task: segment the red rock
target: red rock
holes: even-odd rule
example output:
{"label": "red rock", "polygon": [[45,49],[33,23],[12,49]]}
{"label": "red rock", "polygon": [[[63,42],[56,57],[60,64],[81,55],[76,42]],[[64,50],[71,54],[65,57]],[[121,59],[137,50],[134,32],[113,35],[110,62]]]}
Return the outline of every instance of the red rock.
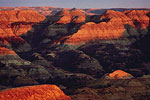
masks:
{"label": "red rock", "polygon": [[5,11],[0,11],[0,44],[7,45],[7,46],[10,45],[10,42],[17,43],[21,43],[25,42],[21,37],[17,37],[23,34],[26,34],[30,29],[31,31],[32,25],[33,25],[40,22],[41,20],[42,22],[45,18],[45,16],[41,15],[35,11],[27,10],[9,10]]}
{"label": "red rock", "polygon": [[[94,40],[102,40],[117,39],[123,36],[123,32],[125,31],[124,25],[127,24],[132,26],[136,28],[141,28],[143,29],[149,26],[149,16],[148,18],[147,13],[150,13],[149,11],[130,11],[122,12],[110,10],[108,10],[99,18],[102,20],[109,19],[109,20],[105,22],[106,21],[97,24],[93,22],[89,22],[81,26],[79,30],[75,33],[68,39],[65,42],[65,44],[76,45],[80,45],[80,44],[88,42]],[[138,24],[134,22],[137,20]]]}
{"label": "red rock", "polygon": [[36,22],[43,21],[45,18],[45,16],[41,15],[35,11],[29,10],[8,10],[6,11],[0,11],[1,16],[0,17],[1,18],[0,21],[6,21],[11,23],[14,22],[18,22],[22,21],[29,22]]}
{"label": "red rock", "polygon": [[36,85],[38,86],[34,86],[22,87],[16,88],[5,90],[1,92],[0,93],[0,100],[71,100],[71,98],[70,97],[65,95],[56,85]]}
{"label": "red rock", "polygon": [[133,22],[136,28],[139,28],[144,29],[148,27],[149,27],[149,23],[150,19],[147,15],[149,13],[150,13],[149,11],[139,10],[127,10],[129,11],[124,11],[124,12]]}
{"label": "red rock", "polygon": [[114,72],[109,74],[109,78],[114,79],[124,79],[125,78],[126,79],[134,77],[130,74],[121,70],[117,70],[115,71]]}
{"label": "red rock", "polygon": [[63,16],[59,19],[60,20],[56,22],[58,23],[60,23],[64,24],[72,22],[71,21],[71,16],[70,11],[69,11],[63,10],[65,11],[61,11],[59,15],[59,16]]}
{"label": "red rock", "polygon": [[11,37],[0,37],[0,44],[3,45],[12,46],[9,44],[17,45],[15,46],[21,45],[25,43],[25,40],[22,38],[17,36],[13,36]]}
{"label": "red rock", "polygon": [[71,11],[63,10],[65,11],[61,11],[58,15],[59,16],[63,16],[59,19],[60,20],[56,22],[58,23],[65,24],[73,22],[74,23],[81,23],[85,21],[86,17],[84,13],[79,10],[75,10]]}
{"label": "red rock", "polygon": [[31,30],[32,26],[33,25],[40,22],[41,20],[42,22],[45,18],[45,16],[41,15],[35,11],[27,10],[10,10],[6,11],[0,11],[0,37],[4,37],[17,36],[24,34],[28,31]]}
{"label": "red rock", "polygon": [[16,53],[12,50],[8,49],[4,47],[0,47],[0,56],[9,55],[16,55]]}

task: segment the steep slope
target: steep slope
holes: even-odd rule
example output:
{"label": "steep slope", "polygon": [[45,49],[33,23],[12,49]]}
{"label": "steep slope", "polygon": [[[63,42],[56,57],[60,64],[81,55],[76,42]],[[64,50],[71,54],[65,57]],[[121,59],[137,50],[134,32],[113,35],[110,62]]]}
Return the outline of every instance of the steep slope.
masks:
{"label": "steep slope", "polygon": [[65,95],[56,85],[38,85],[40,86],[36,86],[24,87],[16,88],[5,90],[0,92],[0,99],[3,100],[71,100],[71,98],[70,97]]}
{"label": "steep slope", "polygon": [[0,47],[0,61],[2,64],[6,64],[6,65],[10,64],[21,65],[28,65],[31,63],[28,61],[26,61],[22,59],[12,50],[8,49],[4,47]]}
{"label": "steep slope", "polygon": [[[33,26],[34,31],[30,31],[28,35],[28,36],[23,37],[27,40],[27,41],[34,45],[34,42],[36,46],[40,44],[41,45],[50,44],[54,43],[53,44],[58,42],[62,42],[63,44],[63,39],[59,41],[60,38],[67,35],[67,36],[76,32],[77,32],[78,28],[84,23],[85,23],[86,19],[86,15],[81,11],[77,9],[74,9],[70,11],[64,10],[61,11],[52,16],[47,17],[47,19],[41,24],[34,27]],[[36,35],[37,34],[39,35]]]}
{"label": "steep slope", "polygon": [[135,28],[140,29],[147,29],[145,28],[149,27],[150,24],[149,23],[150,19],[148,15],[150,14],[150,12],[148,11],[144,11],[143,9],[143,11],[129,10],[128,11],[124,11],[123,13],[132,20]]}
{"label": "steep slope", "polygon": [[16,53],[15,52],[4,47],[0,47],[0,54],[1,56],[10,55],[16,55]]}
{"label": "steep slope", "polygon": [[147,34],[147,27],[149,27],[149,17],[148,15],[150,12],[145,10],[131,10],[122,12],[110,10],[108,10],[104,13],[101,15],[86,16],[85,13],[80,10],[76,9],[75,9],[68,11],[69,10],[64,10],[60,12],[59,12],[55,15],[48,18],[46,22],[43,23],[46,24],[42,26],[43,30],[40,29],[39,37],[39,41],[45,44],[48,43],[65,44],[69,45],[73,45],[75,46],[84,44],[88,42],[99,40],[104,40],[108,41],[109,40],[113,40],[126,39],[125,42],[130,42],[132,43],[136,41],[134,41],[138,36]]}
{"label": "steep slope", "polygon": [[113,79],[129,79],[134,77],[130,74],[121,70],[117,70],[115,71],[114,72],[109,74],[108,78]]}
{"label": "steep slope", "polygon": [[[124,25],[129,25],[135,28],[140,29],[146,29],[149,25],[149,16],[148,18],[147,14],[150,13],[149,11],[134,11],[136,10],[130,11],[121,12],[109,10],[102,14],[101,17],[99,19],[100,23],[88,22],[82,25],[77,32],[73,34],[70,38],[65,41],[65,44],[78,45],[94,40],[105,40],[118,39],[122,37],[123,37],[125,30],[126,30]],[[129,35],[131,34],[129,33],[128,33]]]}
{"label": "steep slope", "polygon": [[44,20],[45,18],[45,16],[41,15],[35,11],[27,10],[28,11],[20,10],[10,10],[6,11],[0,11],[0,41],[1,45],[6,46],[4,45],[10,46],[12,43],[17,44],[21,44],[25,43],[24,39],[20,38],[22,37],[17,37],[23,34],[26,34],[30,29],[31,31],[32,26],[35,24],[39,23],[39,22]]}
{"label": "steep slope", "polygon": [[[63,16],[59,19],[60,20],[56,22],[58,23],[65,24],[73,22],[74,23],[81,23],[85,21],[86,19],[86,17],[84,13],[79,10],[75,10],[69,11],[65,10],[67,11],[62,11],[59,13],[58,14],[59,16]],[[57,14],[56,13],[56,15],[57,15]]]}
{"label": "steep slope", "polygon": [[10,10],[8,11],[0,11],[0,16],[1,14],[0,19],[1,26],[0,31],[1,29],[0,33],[0,37],[4,37],[17,36],[24,34],[28,31],[31,30],[32,26],[33,25],[39,22],[44,20],[45,18],[45,17],[39,14],[35,11],[31,11],[27,10],[29,11],[14,10]]}

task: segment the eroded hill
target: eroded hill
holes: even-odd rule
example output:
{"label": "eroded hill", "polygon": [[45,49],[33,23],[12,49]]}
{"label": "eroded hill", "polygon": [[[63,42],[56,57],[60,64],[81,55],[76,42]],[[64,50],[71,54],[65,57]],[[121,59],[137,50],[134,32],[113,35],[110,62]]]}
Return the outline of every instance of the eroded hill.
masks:
{"label": "eroded hill", "polygon": [[[102,92],[112,96],[113,100],[120,99],[122,100],[120,95],[124,95],[126,99],[139,99],[143,100],[149,98],[149,89],[150,59],[149,45],[150,37],[150,10],[127,10],[123,11],[107,10],[100,15],[96,14],[87,14],[89,10],[96,10],[94,9],[85,10],[77,9],[64,9],[48,17],[41,15],[35,11],[24,10],[20,10],[25,8],[19,8],[19,10],[13,10],[0,11],[0,56],[0,88],[2,89],[22,86],[26,86],[42,84],[57,84],[62,90],[73,98],[73,100],[85,100],[93,98],[96,100],[107,100],[111,99],[100,92]],[[120,81],[120,77],[127,77]],[[113,78],[107,78],[110,74]],[[136,86],[136,92],[133,90]],[[130,87],[131,91],[127,91]],[[114,93],[115,97],[111,95]],[[127,76],[121,76],[123,75],[129,75]],[[140,79],[136,77],[141,77]]]}

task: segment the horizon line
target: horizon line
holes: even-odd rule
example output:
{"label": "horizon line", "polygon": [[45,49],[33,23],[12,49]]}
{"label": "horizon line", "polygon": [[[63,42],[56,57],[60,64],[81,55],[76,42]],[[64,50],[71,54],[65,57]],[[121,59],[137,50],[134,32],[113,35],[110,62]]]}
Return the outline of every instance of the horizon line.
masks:
{"label": "horizon line", "polygon": [[[69,6],[68,9],[70,9],[74,8],[79,9],[150,9],[150,6],[149,8],[147,7],[114,7],[102,8],[104,7],[100,8],[82,8],[74,7],[70,8]],[[61,7],[47,6],[0,6],[1,7],[13,8],[22,7],[45,7],[58,8],[67,8],[67,7]]]}

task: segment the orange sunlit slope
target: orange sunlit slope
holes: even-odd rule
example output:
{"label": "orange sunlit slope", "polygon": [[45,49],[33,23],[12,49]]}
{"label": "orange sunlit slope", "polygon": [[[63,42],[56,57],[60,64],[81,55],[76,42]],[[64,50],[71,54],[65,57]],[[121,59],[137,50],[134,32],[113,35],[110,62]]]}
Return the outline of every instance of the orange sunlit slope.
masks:
{"label": "orange sunlit slope", "polygon": [[116,79],[128,78],[132,78],[133,76],[130,74],[121,70],[118,70],[114,71],[114,72],[109,74],[109,78]]}
{"label": "orange sunlit slope", "polygon": [[6,11],[0,11],[0,37],[5,37],[16,36],[24,34],[28,31],[31,30],[32,26],[33,25],[39,22],[44,20],[45,18],[45,16],[41,15],[35,11],[29,10],[8,10]]}
{"label": "orange sunlit slope", "polygon": [[92,40],[99,39],[105,40],[108,39],[117,39],[123,36],[123,31],[124,33],[125,29],[124,25],[127,24],[132,26],[136,28],[139,28],[144,29],[148,27],[149,27],[149,16],[147,16],[150,11],[137,11],[133,10],[122,12],[110,10],[106,11],[99,19],[103,20],[108,19],[110,20],[106,21],[100,23],[88,22],[82,25],[79,30],[75,33],[68,39],[65,42],[65,44],[69,44],[74,45],[84,43]]}
{"label": "orange sunlit slope", "polygon": [[5,90],[1,92],[0,93],[0,100],[71,100],[71,98],[70,97],[65,95],[56,85],[40,85],[38,86],[34,86],[24,87],[16,88]]}
{"label": "orange sunlit slope", "polygon": [[12,50],[8,49],[4,47],[0,47],[0,56],[9,55],[16,55],[16,53]]}

